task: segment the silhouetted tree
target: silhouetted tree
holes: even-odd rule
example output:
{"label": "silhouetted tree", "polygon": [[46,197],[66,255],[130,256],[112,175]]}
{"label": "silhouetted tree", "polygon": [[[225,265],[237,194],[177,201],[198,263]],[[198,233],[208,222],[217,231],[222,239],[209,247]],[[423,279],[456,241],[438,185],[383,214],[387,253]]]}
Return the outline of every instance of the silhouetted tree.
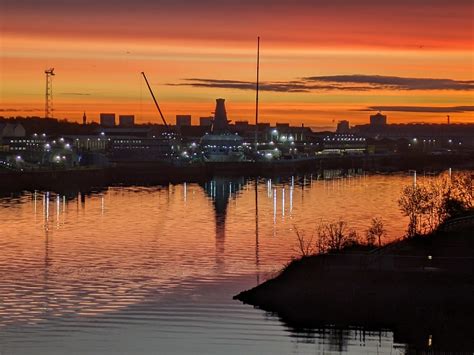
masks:
{"label": "silhouetted tree", "polygon": [[316,245],[313,241],[313,235],[310,236],[312,237],[307,238],[304,233],[305,232],[301,232],[295,227],[294,227],[297,238],[298,243],[297,244],[297,250],[299,253],[301,257],[303,257],[315,254],[317,249],[316,250]]}
{"label": "silhouetted tree", "polygon": [[[451,187],[449,199],[456,201],[459,209],[465,211],[470,210],[474,208],[474,174],[467,172],[461,172],[453,175],[451,179]],[[452,214],[460,211],[452,211],[448,210],[449,217],[453,216]]]}
{"label": "silhouetted tree", "polygon": [[357,243],[357,233],[353,230],[348,228],[347,224],[348,223],[341,219],[335,222],[324,223],[319,226],[318,231],[318,235],[320,243],[320,249],[323,249],[325,251],[339,251],[345,247]]}
{"label": "silhouetted tree", "polygon": [[381,244],[381,240],[382,238],[385,234],[385,230],[384,225],[382,219],[378,217],[374,217],[371,221],[371,225],[369,227],[366,232],[366,236],[367,244],[371,246],[375,245],[375,241],[378,240],[378,244],[380,248]]}
{"label": "silhouetted tree", "polygon": [[434,231],[437,227],[448,219],[460,215],[474,208],[473,189],[473,174],[469,173],[456,173],[450,178],[445,174],[439,176],[435,178],[429,178],[426,182],[421,182],[416,186],[408,186],[403,189],[401,196],[398,202],[403,214],[409,218],[409,223],[407,233],[408,237],[424,234]]}
{"label": "silhouetted tree", "polygon": [[415,186],[408,186],[403,189],[402,194],[398,202],[398,203],[403,214],[409,218],[409,222],[407,232],[407,237],[412,237],[423,233],[426,229],[426,214],[429,209],[430,198],[428,190],[422,185],[419,184]]}
{"label": "silhouetted tree", "polygon": [[297,240],[296,249],[299,255],[302,257],[319,253],[324,253],[332,251],[339,251],[346,247],[358,244],[358,236],[355,230],[348,228],[347,222],[341,219],[333,222],[322,222],[316,227],[317,238],[314,238],[314,233],[309,237],[295,227],[294,226]]}

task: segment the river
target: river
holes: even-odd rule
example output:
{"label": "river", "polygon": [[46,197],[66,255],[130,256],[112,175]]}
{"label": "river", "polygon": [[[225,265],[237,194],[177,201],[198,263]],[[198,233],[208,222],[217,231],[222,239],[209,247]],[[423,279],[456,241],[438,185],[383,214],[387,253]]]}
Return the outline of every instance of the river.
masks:
{"label": "river", "polygon": [[390,330],[368,331],[359,328],[343,329],[329,328],[303,332],[290,329],[275,316],[232,300],[232,296],[259,283],[276,274],[292,257],[297,256],[295,228],[309,238],[321,222],[343,219],[363,237],[372,217],[381,216],[387,232],[386,241],[402,237],[408,220],[400,214],[397,202],[401,189],[413,181],[409,174],[389,175],[358,175],[334,178],[330,171],[326,177],[296,176],[283,179],[262,179],[218,178],[201,185],[188,183],[156,187],[119,186],[83,193],[75,191],[63,193],[36,191],[0,197],[0,354],[206,354],[215,353],[238,354],[311,354],[323,352],[404,353],[407,344],[398,344]]}

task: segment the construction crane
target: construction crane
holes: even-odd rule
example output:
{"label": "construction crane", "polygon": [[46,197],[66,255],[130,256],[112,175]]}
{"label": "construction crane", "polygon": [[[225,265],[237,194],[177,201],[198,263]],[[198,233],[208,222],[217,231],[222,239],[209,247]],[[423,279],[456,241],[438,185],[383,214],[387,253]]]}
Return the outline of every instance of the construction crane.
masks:
{"label": "construction crane", "polygon": [[167,123],[161,110],[157,101],[150,85],[144,72],[141,72],[142,75],[147,85],[153,99],[156,107],[158,110],[162,120],[167,130],[169,130],[169,127]]}
{"label": "construction crane", "polygon": [[54,68],[50,68],[50,69],[45,70],[46,80],[45,104],[45,118],[52,118],[53,109],[52,104],[52,78],[55,74],[54,72]]}

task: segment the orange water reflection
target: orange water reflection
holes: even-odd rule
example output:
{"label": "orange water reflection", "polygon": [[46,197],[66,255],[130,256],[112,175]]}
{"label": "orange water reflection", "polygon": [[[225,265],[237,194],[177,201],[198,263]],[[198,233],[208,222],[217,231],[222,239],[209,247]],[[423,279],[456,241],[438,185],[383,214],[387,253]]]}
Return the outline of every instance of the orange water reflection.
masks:
{"label": "orange water reflection", "polygon": [[[60,195],[48,192],[26,193],[16,197],[0,199],[0,268],[2,276],[0,282],[0,326],[23,323],[36,323],[46,319],[72,317],[88,317],[119,310],[146,301],[152,293],[154,298],[164,296],[187,280],[197,279],[201,284],[232,276],[254,275],[257,283],[263,276],[276,272],[296,253],[294,227],[309,233],[314,230],[319,221],[343,218],[362,234],[373,216],[382,216],[390,239],[397,238],[403,234],[406,222],[399,212],[396,201],[402,187],[410,183],[411,177],[404,175],[382,176],[358,176],[325,180],[308,175],[275,181],[261,179],[255,189],[255,181],[242,178],[217,178],[202,185],[190,184],[173,185],[162,187],[115,187],[85,195]],[[258,215],[254,206],[258,200]]]}

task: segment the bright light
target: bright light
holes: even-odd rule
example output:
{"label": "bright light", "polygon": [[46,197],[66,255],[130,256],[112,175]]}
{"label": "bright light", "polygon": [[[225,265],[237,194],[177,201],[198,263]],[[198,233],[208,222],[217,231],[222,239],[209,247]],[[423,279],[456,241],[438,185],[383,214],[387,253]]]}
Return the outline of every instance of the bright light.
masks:
{"label": "bright light", "polygon": [[68,143],[64,145],[66,146],[65,147],[66,149],[70,149],[70,144]]}
{"label": "bright light", "polygon": [[100,135],[103,136],[106,134],[103,132],[101,132]]}

